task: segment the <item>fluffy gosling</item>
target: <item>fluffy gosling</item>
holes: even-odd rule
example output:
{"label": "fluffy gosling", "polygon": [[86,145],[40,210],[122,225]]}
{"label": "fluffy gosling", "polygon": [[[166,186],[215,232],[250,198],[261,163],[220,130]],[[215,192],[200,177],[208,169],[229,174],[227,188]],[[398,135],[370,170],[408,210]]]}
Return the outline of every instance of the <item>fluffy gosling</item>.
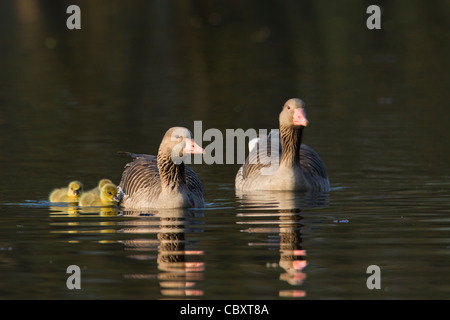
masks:
{"label": "fluffy gosling", "polygon": [[104,185],[109,184],[115,184],[109,179],[101,179],[98,184],[97,190],[98,189],[100,191]]}
{"label": "fluffy gosling", "polygon": [[109,179],[101,179],[98,184],[98,186],[88,191],[84,192],[84,194],[92,193],[96,193],[96,194],[100,195],[100,191],[103,186],[107,184],[115,184]]}
{"label": "fluffy gosling", "polygon": [[60,202],[75,203],[79,201],[81,195],[83,190],[83,186],[81,182],[77,181],[73,181],[69,183],[68,187],[54,189],[50,194],[49,197],[50,202]]}
{"label": "fluffy gosling", "polygon": [[113,183],[108,183],[103,185],[99,193],[93,192],[86,193],[81,196],[79,203],[80,206],[110,206],[118,203],[112,198],[117,194],[117,188]]}

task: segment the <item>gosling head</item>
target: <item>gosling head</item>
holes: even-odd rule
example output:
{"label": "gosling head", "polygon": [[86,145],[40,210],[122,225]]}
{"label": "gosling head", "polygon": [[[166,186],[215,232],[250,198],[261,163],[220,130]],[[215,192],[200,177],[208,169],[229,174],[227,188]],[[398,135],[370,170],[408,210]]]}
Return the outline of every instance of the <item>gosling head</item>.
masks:
{"label": "gosling head", "polygon": [[113,204],[117,202],[114,198],[117,193],[117,188],[114,184],[108,183],[107,183],[101,188],[100,195],[101,201],[106,204],[107,203]]}
{"label": "gosling head", "polygon": [[113,182],[109,179],[101,179],[98,184],[98,187],[100,191],[104,185],[109,184],[113,184]]}
{"label": "gosling head", "polygon": [[83,186],[81,182],[77,181],[73,181],[69,183],[68,187],[67,196],[73,198],[78,198],[80,197],[83,190]]}

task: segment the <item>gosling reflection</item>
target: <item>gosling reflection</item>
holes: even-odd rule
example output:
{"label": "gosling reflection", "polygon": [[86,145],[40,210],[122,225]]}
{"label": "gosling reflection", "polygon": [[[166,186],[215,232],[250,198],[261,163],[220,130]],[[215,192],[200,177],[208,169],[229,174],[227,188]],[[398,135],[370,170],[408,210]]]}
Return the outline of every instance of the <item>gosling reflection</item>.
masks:
{"label": "gosling reflection", "polygon": [[49,206],[50,215],[55,216],[69,216],[73,217],[83,215],[88,215],[109,216],[115,216],[119,213],[119,209],[115,206],[91,207],[81,207],[77,205],[71,204],[70,203],[64,206]]}
{"label": "gosling reflection", "polygon": [[[203,216],[203,212],[199,210],[176,209],[170,210],[148,212],[144,214],[125,210],[124,215],[142,215],[141,219],[126,222],[127,227],[121,230],[125,233],[156,234],[156,239],[135,239],[123,241],[126,246],[126,250],[133,251],[129,258],[144,260],[154,260],[155,256],[142,254],[144,252],[158,251],[156,259],[159,272],[157,276],[162,296],[172,297],[203,296],[203,291],[196,288],[199,281],[203,279],[204,263],[199,261],[199,255],[203,255],[202,251],[189,249],[194,243],[186,239],[186,232],[199,232],[200,230],[194,227],[198,221],[194,218]],[[138,279],[149,278],[146,274],[132,274],[125,277]]]}
{"label": "gosling reflection", "polygon": [[261,192],[249,194],[236,194],[238,200],[245,211],[237,216],[245,218],[237,223],[248,225],[264,225],[261,227],[252,227],[242,230],[249,233],[265,233],[269,234],[267,243],[249,243],[249,245],[265,245],[278,248],[280,257],[278,262],[269,262],[265,265],[270,268],[281,268],[280,279],[291,287],[287,289],[279,289],[278,295],[281,297],[304,297],[307,293],[300,288],[306,278],[306,274],[304,270],[308,263],[306,257],[306,252],[302,245],[302,230],[304,226],[301,222],[303,218],[300,213],[301,209],[308,208],[322,207],[327,205],[328,197],[327,193],[316,194],[301,194],[287,191],[285,192]]}
{"label": "gosling reflection", "polygon": [[70,216],[78,216],[80,212],[80,208],[77,205],[69,203],[67,205],[63,206],[51,206],[49,207],[49,211],[50,215],[55,216],[63,215]]}

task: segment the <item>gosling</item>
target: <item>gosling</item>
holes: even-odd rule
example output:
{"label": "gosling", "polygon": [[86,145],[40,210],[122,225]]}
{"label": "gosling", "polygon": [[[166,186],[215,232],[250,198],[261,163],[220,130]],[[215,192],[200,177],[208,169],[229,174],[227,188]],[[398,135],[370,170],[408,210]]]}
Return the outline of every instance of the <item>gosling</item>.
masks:
{"label": "gosling", "polygon": [[93,192],[86,193],[81,196],[79,203],[80,206],[109,206],[116,205],[117,201],[113,200],[113,198],[117,193],[117,188],[113,183],[108,183],[103,185],[99,193]]}
{"label": "gosling", "polygon": [[90,190],[85,192],[84,194],[91,193],[97,193],[95,194],[100,195],[100,191],[104,185],[109,184],[115,184],[109,179],[101,179],[98,184],[98,186]]}
{"label": "gosling", "polygon": [[83,185],[81,182],[77,181],[73,181],[69,183],[68,187],[62,188],[57,188],[52,191],[49,196],[50,203],[51,202],[59,202],[76,203],[78,202],[83,191]]}

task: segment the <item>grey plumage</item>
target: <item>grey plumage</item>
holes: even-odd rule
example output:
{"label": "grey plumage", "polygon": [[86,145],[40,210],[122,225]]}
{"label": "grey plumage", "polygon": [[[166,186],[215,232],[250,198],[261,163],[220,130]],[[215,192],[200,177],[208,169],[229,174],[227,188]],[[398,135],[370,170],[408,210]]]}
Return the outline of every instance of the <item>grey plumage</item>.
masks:
{"label": "grey plumage", "polygon": [[170,154],[171,148],[165,148],[164,143],[168,141],[164,139],[158,152],[158,156],[125,152],[123,153],[132,157],[133,161],[125,165],[120,184],[118,194],[116,198],[124,208],[167,208],[190,207],[198,208],[204,206],[203,191],[202,185],[196,173],[182,162],[178,164],[173,163]]}
{"label": "grey plumage", "polygon": [[[287,101],[280,114],[280,130],[272,130],[268,136],[260,137],[251,150],[245,162],[238,171],[235,180],[236,189],[240,191],[279,190],[329,191],[329,182],[325,166],[317,153],[311,148],[301,143],[302,136],[304,125],[293,125],[293,120],[294,109],[300,109],[303,116],[303,102],[298,99],[292,99]],[[277,149],[275,154],[271,151],[274,145]],[[305,116],[305,126],[307,121]]]}

